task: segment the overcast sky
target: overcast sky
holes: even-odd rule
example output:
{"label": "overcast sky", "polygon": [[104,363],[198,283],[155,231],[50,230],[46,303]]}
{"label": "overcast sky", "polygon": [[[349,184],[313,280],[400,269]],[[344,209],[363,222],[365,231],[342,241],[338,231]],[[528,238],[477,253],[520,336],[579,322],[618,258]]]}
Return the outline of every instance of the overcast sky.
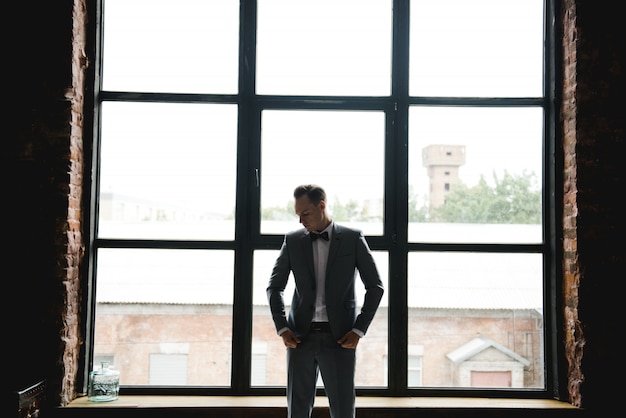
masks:
{"label": "overcast sky", "polygon": [[[415,95],[458,96],[506,96],[539,97],[542,93],[542,0],[412,0],[411,5],[410,94]],[[391,0],[258,0],[257,92],[261,94],[350,94],[390,95]],[[105,0],[103,82],[104,90],[215,93],[237,93],[238,1],[164,0]],[[157,124],[154,117],[143,118],[141,109],[125,104],[105,114],[102,122],[115,124],[104,129],[103,157],[109,159],[102,186],[105,191],[178,200],[197,199],[196,203],[220,206],[213,197],[220,196],[224,211],[230,211],[234,200],[236,113],[224,106],[167,105],[149,106],[160,109]],[[332,196],[363,199],[380,197],[382,190],[384,119],[373,115],[367,122],[327,114],[312,122],[308,112],[309,124],[300,116],[277,118],[275,113],[263,116],[265,135],[262,178],[276,189],[264,191],[264,205],[281,205],[289,199],[304,166],[324,149],[328,163],[354,155],[353,167],[368,166],[351,179],[334,170],[315,181],[329,188]],[[516,175],[527,169],[541,175],[542,117],[539,109],[423,109],[412,109],[409,122],[410,183],[420,195],[427,192],[428,179],[421,163],[421,148],[431,144],[457,144],[466,146],[466,163],[460,170],[462,181],[474,185],[482,173],[490,179],[493,171],[501,175],[505,168]],[[317,150],[306,148],[305,135],[320,144]],[[284,154],[291,140],[299,146],[290,155]],[[152,150],[155,161],[145,157],[146,148]],[[328,132],[342,132],[343,141]],[[211,190],[200,196],[197,190]]]}

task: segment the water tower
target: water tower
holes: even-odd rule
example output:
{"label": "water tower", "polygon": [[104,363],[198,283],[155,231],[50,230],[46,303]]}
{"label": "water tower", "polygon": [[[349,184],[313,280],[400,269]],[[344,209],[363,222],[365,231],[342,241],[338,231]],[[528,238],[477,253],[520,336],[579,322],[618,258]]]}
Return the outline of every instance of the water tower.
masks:
{"label": "water tower", "polygon": [[430,186],[429,191],[429,204],[431,209],[435,208],[445,203],[445,195],[453,188],[455,183],[459,182],[459,167],[465,163],[465,145],[448,145],[436,144],[424,147],[422,151],[422,158],[423,166],[427,168],[427,172]]}

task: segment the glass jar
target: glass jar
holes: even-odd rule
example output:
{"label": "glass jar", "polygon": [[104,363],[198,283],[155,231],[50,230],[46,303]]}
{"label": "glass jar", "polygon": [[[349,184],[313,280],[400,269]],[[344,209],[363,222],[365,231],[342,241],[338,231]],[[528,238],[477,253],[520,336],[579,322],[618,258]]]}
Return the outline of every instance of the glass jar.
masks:
{"label": "glass jar", "polygon": [[90,372],[88,388],[88,401],[101,402],[112,401],[118,399],[119,389],[119,379],[120,375],[119,371],[110,368],[107,362],[102,362],[100,368],[97,368]]}

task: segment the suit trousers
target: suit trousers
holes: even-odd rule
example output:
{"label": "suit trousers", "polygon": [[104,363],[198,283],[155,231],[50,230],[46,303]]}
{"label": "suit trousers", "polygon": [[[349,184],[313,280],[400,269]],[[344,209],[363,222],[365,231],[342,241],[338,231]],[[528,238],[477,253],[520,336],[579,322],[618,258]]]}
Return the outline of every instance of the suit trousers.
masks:
{"label": "suit trousers", "polygon": [[329,331],[319,331],[311,330],[306,336],[301,337],[301,341],[296,348],[287,348],[287,357],[288,379],[287,386],[288,418],[310,418],[314,404],[318,374],[321,373],[325,392],[329,402],[331,418],[355,418],[355,391],[354,380],[356,357],[355,350],[341,347]]}

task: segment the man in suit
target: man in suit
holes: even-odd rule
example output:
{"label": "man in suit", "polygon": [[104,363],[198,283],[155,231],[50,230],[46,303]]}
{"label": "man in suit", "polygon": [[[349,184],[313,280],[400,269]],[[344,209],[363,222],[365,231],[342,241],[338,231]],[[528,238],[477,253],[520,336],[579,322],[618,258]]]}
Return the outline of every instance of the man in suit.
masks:
{"label": "man in suit", "polygon": [[[295,212],[304,228],[286,234],[278,257],[273,268],[267,289],[267,294],[275,327],[287,348],[287,394],[289,418],[309,418],[313,409],[318,375],[321,372],[332,418],[353,418],[355,414],[355,389],[354,380],[356,356],[355,349],[366,332],[375,315],[384,291],[381,279],[369,247],[361,231],[336,224],[327,214],[325,190],[316,185],[300,185],[294,190]],[[295,286],[289,314],[286,315],[283,294],[291,272],[294,276]],[[361,310],[357,313],[355,286],[357,270],[366,290]]]}

